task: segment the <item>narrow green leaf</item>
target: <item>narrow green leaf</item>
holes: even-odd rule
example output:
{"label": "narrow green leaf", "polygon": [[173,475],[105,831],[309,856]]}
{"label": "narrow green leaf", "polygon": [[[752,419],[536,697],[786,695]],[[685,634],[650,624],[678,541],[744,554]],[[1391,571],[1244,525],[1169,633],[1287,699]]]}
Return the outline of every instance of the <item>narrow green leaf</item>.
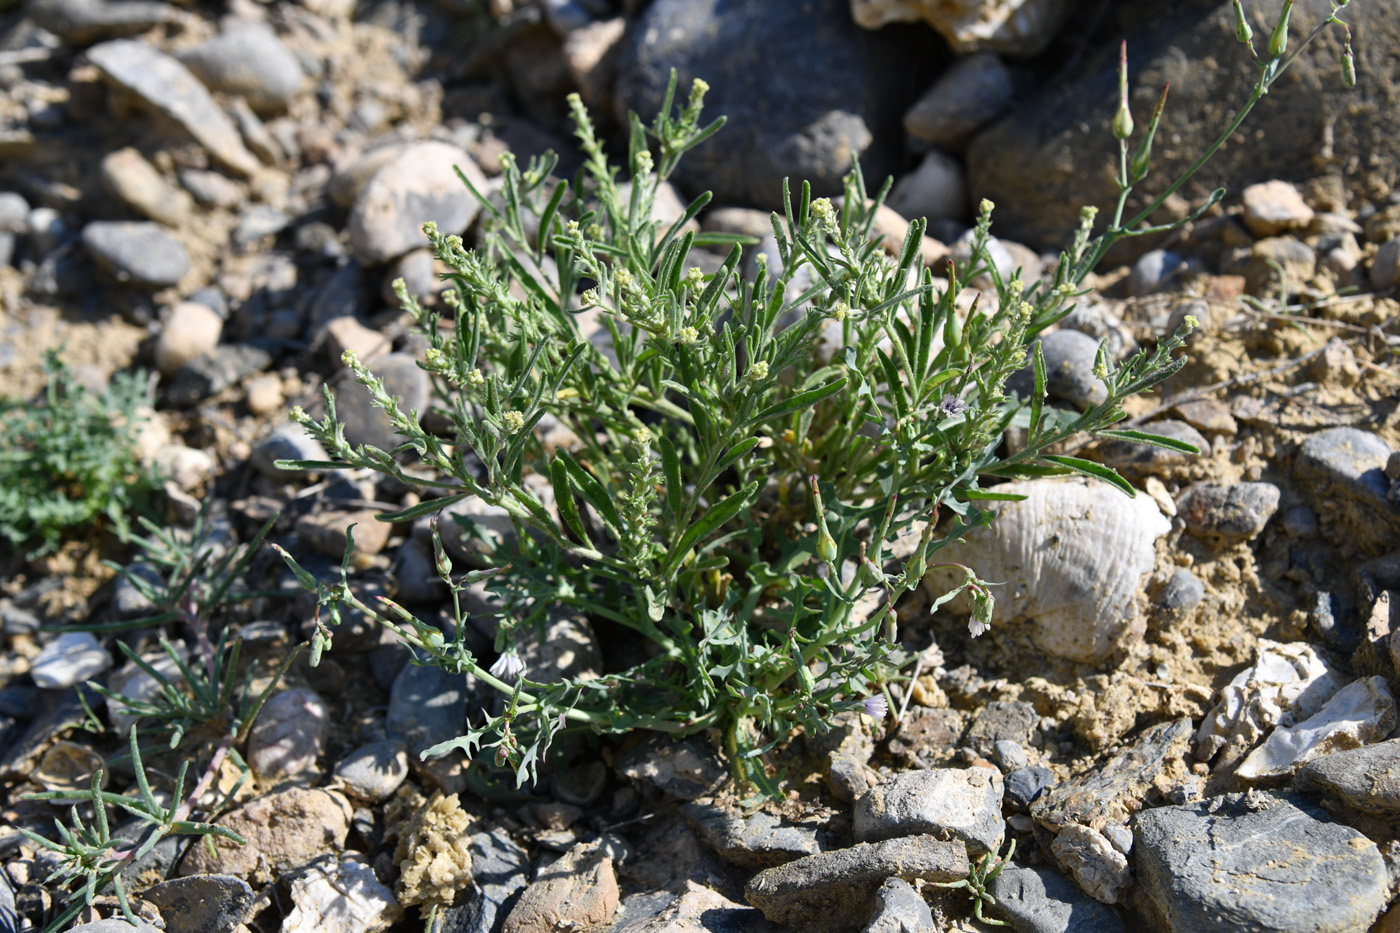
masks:
{"label": "narrow green leaf", "polygon": [[1095,432],[1096,437],[1115,439],[1154,446],[1190,455],[1198,455],[1201,451],[1196,445],[1174,438],[1158,434],[1128,429],[1120,429],[1110,430],[1106,429]]}
{"label": "narrow green leaf", "polygon": [[809,407],[838,392],[846,385],[846,378],[842,376],[824,384],[794,395],[759,412],[748,421],[747,425],[756,425],[765,423],[796,410]]}
{"label": "narrow green leaf", "polygon": [[702,513],[669,550],[662,563],[659,576],[663,581],[672,574],[689,551],[696,543],[731,519],[754,498],[761,487],[761,481],[754,481]]}
{"label": "narrow green leaf", "polygon": [[1043,455],[1041,459],[1067,468],[1073,471],[1108,483],[1132,498],[1136,496],[1136,490],[1119,473],[1104,465],[1093,461],[1062,455]]}
{"label": "narrow green leaf", "polygon": [[383,522],[401,522],[413,520],[423,515],[435,513],[440,510],[469,497],[472,493],[462,493],[456,495],[426,500],[414,506],[399,511],[375,514],[375,520]]}
{"label": "narrow green leaf", "polygon": [[668,438],[658,435],[657,440],[663,471],[666,500],[672,516],[679,517],[683,504],[683,483],[678,455],[674,445]]}
{"label": "narrow green leaf", "polygon": [[968,500],[985,501],[1022,501],[1028,498],[1025,494],[1001,493],[994,490],[968,489],[963,489],[956,492],[959,498]]}
{"label": "narrow green leaf", "polygon": [[1046,396],[1047,375],[1046,366],[1040,341],[1036,341],[1033,346],[1033,359],[1034,381],[1031,404],[1031,408],[1028,431],[1031,438],[1035,437],[1041,420],[1044,400]]}
{"label": "narrow green leaf", "polygon": [[595,510],[603,521],[620,538],[622,524],[619,514],[602,484],[576,461],[566,450],[561,449],[556,452],[556,458],[562,461],[571,481],[583,497]]}
{"label": "narrow green leaf", "polygon": [[747,454],[760,443],[760,438],[752,437],[733,445],[728,451],[718,462],[715,468],[716,475],[721,473]]}
{"label": "narrow green leaf", "polygon": [[585,533],[573,494],[572,487],[568,479],[567,471],[562,462],[556,458],[550,464],[550,475],[557,507],[561,517],[580,542],[591,546],[590,540]]}

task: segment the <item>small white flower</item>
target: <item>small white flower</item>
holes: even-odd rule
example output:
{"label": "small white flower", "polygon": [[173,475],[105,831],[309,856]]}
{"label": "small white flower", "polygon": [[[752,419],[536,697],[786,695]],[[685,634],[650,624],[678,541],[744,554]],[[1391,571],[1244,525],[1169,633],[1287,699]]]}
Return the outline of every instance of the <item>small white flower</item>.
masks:
{"label": "small white flower", "polygon": [[517,680],[523,675],[525,668],[524,662],[515,651],[511,650],[501,654],[489,669],[489,673],[501,680],[509,682]]}
{"label": "small white flower", "polygon": [[507,410],[503,416],[503,420],[508,431],[512,433],[518,432],[524,427],[525,421],[523,414],[515,410]]}

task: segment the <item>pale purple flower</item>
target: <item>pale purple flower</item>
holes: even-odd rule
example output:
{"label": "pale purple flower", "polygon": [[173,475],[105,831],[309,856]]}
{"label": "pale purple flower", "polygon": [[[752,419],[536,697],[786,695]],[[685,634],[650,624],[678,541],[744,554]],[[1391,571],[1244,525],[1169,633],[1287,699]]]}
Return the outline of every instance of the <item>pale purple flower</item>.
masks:
{"label": "pale purple flower", "polygon": [[967,408],[966,402],[960,397],[955,395],[947,395],[940,402],[940,408],[946,418],[956,417],[962,414]]}
{"label": "pale purple flower", "polygon": [[863,709],[864,713],[878,720],[883,720],[888,714],[888,702],[882,694],[876,694],[863,701]]}
{"label": "pale purple flower", "polygon": [[502,653],[492,665],[489,670],[492,675],[504,681],[513,681],[522,676],[525,666],[520,657],[513,650]]}

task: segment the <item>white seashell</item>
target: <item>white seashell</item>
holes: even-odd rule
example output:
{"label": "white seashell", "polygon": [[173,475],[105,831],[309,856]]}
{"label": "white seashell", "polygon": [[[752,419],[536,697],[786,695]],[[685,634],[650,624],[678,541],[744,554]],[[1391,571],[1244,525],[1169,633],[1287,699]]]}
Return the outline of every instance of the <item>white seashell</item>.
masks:
{"label": "white seashell", "polygon": [[1233,742],[1243,748],[1253,745],[1270,730],[1278,726],[1288,726],[1312,716],[1343,686],[1344,676],[1334,670],[1306,643],[1281,643],[1260,639],[1257,664],[1242,671],[1221,690],[1221,700],[1204,719],[1196,737],[1196,758],[1207,762],[1223,747]]}
{"label": "white seashell", "polygon": [[[1066,480],[1034,480],[999,485],[996,491],[1026,495],[1023,501],[1006,503],[994,525],[968,533],[963,540],[931,555],[924,586],[935,598],[961,583],[964,574],[958,569],[933,565],[950,561],[970,566],[984,581],[1003,584],[992,589],[996,600],[993,625],[1024,619],[1034,621],[1036,646],[1053,655],[1084,662],[1100,660],[1122,645],[1125,636],[1141,635],[1143,628],[1136,600],[1143,577],[1155,564],[1154,541],[1172,527],[1151,498],[1141,495],[1131,499],[1106,484],[1077,477]],[[946,605],[960,614],[970,611],[963,596]]]}
{"label": "white seashell", "polygon": [[1248,780],[1287,777],[1308,761],[1325,754],[1359,747],[1384,738],[1396,725],[1395,701],[1382,677],[1372,676],[1351,683],[1332,696],[1315,715],[1295,725],[1278,727],[1261,746],[1249,754],[1236,771],[1238,777]]}

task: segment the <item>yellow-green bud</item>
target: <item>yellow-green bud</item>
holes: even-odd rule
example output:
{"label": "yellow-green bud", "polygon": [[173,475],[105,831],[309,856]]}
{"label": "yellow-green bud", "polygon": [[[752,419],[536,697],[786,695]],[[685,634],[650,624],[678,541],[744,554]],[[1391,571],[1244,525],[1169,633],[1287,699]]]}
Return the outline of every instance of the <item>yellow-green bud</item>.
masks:
{"label": "yellow-green bud", "polygon": [[769,364],[765,361],[760,360],[753,363],[746,374],[746,379],[750,382],[755,382],[763,380],[768,376],[769,368]]}
{"label": "yellow-green bud", "polygon": [[686,271],[684,283],[687,287],[698,290],[704,283],[704,273],[699,267],[691,267]]}
{"label": "yellow-green bud", "polygon": [[1188,314],[1183,318],[1183,323],[1187,331],[1189,332],[1193,331],[1199,327],[1199,320],[1196,315]]}
{"label": "yellow-green bud", "polygon": [[482,386],[486,379],[479,369],[473,369],[468,374],[467,381],[470,386],[476,388]]}
{"label": "yellow-green bud", "polygon": [[639,177],[644,177],[651,174],[654,166],[653,158],[651,152],[647,149],[641,149],[637,153],[633,161],[633,175]]}
{"label": "yellow-green bud", "polygon": [[579,222],[571,219],[566,223],[565,228],[566,234],[571,237],[578,237],[581,233],[581,228]]}
{"label": "yellow-green bud", "polygon": [[982,198],[979,203],[979,215],[984,216],[990,215],[994,211],[995,207],[994,202],[986,198]]}
{"label": "yellow-green bud", "polygon": [[1106,381],[1109,375],[1108,368],[1101,362],[1099,362],[1094,365],[1092,372],[1094,377],[1102,381]]}
{"label": "yellow-green bud", "polygon": [[343,366],[349,367],[353,368],[358,362],[357,352],[353,349],[345,349],[341,355],[340,360]]}
{"label": "yellow-green bud", "polygon": [[524,427],[525,421],[524,415],[520,412],[515,410],[507,410],[503,416],[503,420],[508,431],[512,433],[518,432]]}
{"label": "yellow-green bud", "polygon": [[837,322],[843,322],[848,318],[850,311],[849,307],[844,300],[838,299],[830,306],[830,314]]}
{"label": "yellow-green bud", "polygon": [[1248,45],[1252,43],[1253,32],[1245,14],[1241,0],[1233,0],[1235,19],[1235,31],[1237,39],[1242,43]]}
{"label": "yellow-green bud", "polygon": [[1126,40],[1123,41],[1120,47],[1119,86],[1119,106],[1112,123],[1112,132],[1119,140],[1126,140],[1131,136],[1134,128],[1134,121],[1129,107],[1128,90],[1128,73]]}
{"label": "yellow-green bud", "polygon": [[1271,58],[1279,58],[1287,52],[1289,19],[1294,0],[1286,0],[1279,20],[1272,31],[1268,46],[1268,53]]}
{"label": "yellow-green bud", "polygon": [[686,326],[681,329],[679,336],[680,342],[688,344],[697,342],[699,338],[699,334],[696,328],[690,326]]}
{"label": "yellow-green bud", "polygon": [[1349,34],[1341,58],[1344,85],[1349,88],[1356,87],[1357,77],[1354,57]]}

